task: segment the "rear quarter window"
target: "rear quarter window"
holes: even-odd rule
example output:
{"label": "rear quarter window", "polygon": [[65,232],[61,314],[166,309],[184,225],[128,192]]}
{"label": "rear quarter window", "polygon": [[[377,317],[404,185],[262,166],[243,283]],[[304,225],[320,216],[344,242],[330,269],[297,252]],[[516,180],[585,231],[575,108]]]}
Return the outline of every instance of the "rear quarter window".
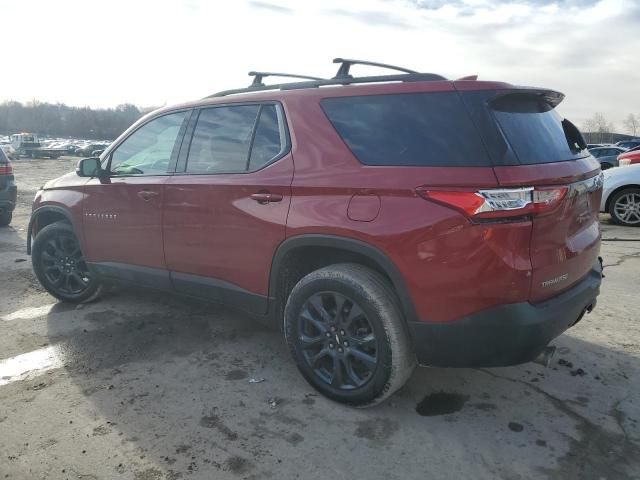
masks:
{"label": "rear quarter window", "polygon": [[321,101],[321,107],[340,136],[359,161],[366,165],[401,166],[492,166],[481,140],[456,91],[430,93],[379,95],[328,98]]}

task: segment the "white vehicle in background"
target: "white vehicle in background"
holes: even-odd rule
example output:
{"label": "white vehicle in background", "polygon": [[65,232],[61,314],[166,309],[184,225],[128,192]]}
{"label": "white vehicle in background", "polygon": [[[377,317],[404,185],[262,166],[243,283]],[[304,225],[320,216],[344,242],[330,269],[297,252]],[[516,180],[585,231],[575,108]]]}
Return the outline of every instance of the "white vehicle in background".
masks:
{"label": "white vehicle in background", "polygon": [[600,209],[603,212],[610,213],[612,221],[617,224],[628,226],[640,226],[640,164],[635,164],[622,168],[615,168],[609,169],[603,172],[604,178],[604,183],[603,192]]}
{"label": "white vehicle in background", "polygon": [[41,157],[57,158],[63,155],[65,151],[60,149],[47,147],[43,146],[44,141],[41,141],[37,135],[29,133],[18,133],[20,134],[15,134],[10,137],[12,147],[16,150],[18,156],[26,156],[32,158],[43,158]]}
{"label": "white vehicle in background", "polygon": [[16,151],[11,144],[7,143],[2,143],[4,144],[0,144],[0,149],[2,149],[6,156],[11,160],[15,160],[17,157],[17,153]]}

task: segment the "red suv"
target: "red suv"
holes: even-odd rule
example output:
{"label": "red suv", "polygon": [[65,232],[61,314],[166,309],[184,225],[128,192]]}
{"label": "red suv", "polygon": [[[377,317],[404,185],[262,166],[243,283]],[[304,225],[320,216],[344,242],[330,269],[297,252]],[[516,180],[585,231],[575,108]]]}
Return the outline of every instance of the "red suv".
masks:
{"label": "red suv", "polygon": [[129,128],[99,158],[81,160],[77,170],[50,182],[36,195],[28,235],[34,270],[43,286],[58,299],[77,303],[95,299],[107,281],[123,281],[235,305],[282,329],[295,362],[308,382],[328,397],[354,406],[378,403],[403,385],[416,364],[450,367],[506,366],[531,361],[554,339],[594,307],[601,280],[599,210],[602,181],[599,163],[590,155],[578,129],[554,110],[564,96],[555,91],[466,79],[456,81],[399,68],[399,74],[353,78],[348,69],[359,61],[336,59],[341,65],[337,77],[265,86],[259,72],[250,88],[223,92],[204,99],[154,111]]}

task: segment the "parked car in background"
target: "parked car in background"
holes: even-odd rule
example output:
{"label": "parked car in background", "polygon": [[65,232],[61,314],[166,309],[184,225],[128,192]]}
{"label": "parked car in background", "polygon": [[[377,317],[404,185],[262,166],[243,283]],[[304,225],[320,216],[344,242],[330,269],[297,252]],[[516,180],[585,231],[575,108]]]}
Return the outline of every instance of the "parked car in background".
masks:
{"label": "parked car in background", "polygon": [[65,155],[73,155],[77,149],[78,147],[75,145],[71,143],[62,143],[58,145],[58,149],[59,148],[65,151]]}
{"label": "parked car in background", "polygon": [[17,192],[17,188],[11,163],[1,148],[0,150],[0,227],[8,225],[12,219],[12,214],[16,204]]}
{"label": "parked car in background", "polygon": [[612,169],[604,172],[604,185],[600,211],[609,213],[613,222],[617,224],[629,226],[640,226],[640,163],[623,168]]}
{"label": "parked car in background", "polygon": [[77,171],[48,182],[36,195],[26,241],[36,276],[47,291],[62,301],[80,303],[96,299],[107,281],[125,281],[236,305],[280,329],[302,375],[315,388],[331,399],[362,407],[381,402],[404,384],[417,364],[450,367],[507,366],[531,361],[548,351],[548,344],[594,308],[601,281],[599,210],[603,182],[599,163],[590,155],[578,129],[554,110],[565,96],[553,90],[474,80],[450,81],[437,74],[407,73],[360,78],[349,75],[349,66],[359,61],[336,59],[341,65],[336,78],[235,90],[149,113],[121,135],[100,157],[80,160]]}
{"label": "parked car in background", "polygon": [[618,142],[615,145],[619,147],[625,148],[629,150],[640,146],[640,139],[633,139],[631,140],[626,140]]}
{"label": "parked car in background", "polygon": [[640,146],[637,146],[626,152],[622,153],[618,156],[618,160],[619,166],[627,166],[640,163]]}
{"label": "parked car in background", "polygon": [[610,168],[618,166],[618,156],[622,153],[626,152],[626,149],[620,147],[612,146],[604,147],[589,148],[590,153],[600,162],[602,170],[606,170]]}
{"label": "parked car in background", "polygon": [[77,149],[74,153],[78,156],[87,157],[94,156],[94,152],[99,151],[104,151],[108,146],[108,144],[98,143],[92,143]]}

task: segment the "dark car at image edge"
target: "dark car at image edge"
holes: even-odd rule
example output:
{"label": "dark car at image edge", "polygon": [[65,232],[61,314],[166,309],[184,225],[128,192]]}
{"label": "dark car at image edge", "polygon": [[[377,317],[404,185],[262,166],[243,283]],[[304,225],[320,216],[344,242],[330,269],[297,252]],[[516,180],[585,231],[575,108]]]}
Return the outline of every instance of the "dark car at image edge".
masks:
{"label": "dark car at image edge", "polygon": [[37,193],[28,232],[28,246],[37,278],[52,295],[65,302],[93,301],[109,282],[126,282],[235,305],[281,330],[300,372],[314,388],[336,401],[359,406],[379,403],[403,385],[416,364],[447,367],[488,367],[512,365],[535,360],[550,342],[594,308],[601,281],[599,209],[603,176],[577,128],[554,110],[565,96],[555,91],[472,79],[451,81],[437,75],[377,64],[403,73],[354,78],[348,69],[360,61],[335,59],[341,65],[336,77],[265,86],[261,81],[269,74],[256,72],[253,86],[158,110],[139,120],[106,149],[100,158],[82,159],[76,171],[49,182]]}
{"label": "dark car at image edge", "polygon": [[0,149],[0,227],[10,225],[16,204],[17,192],[17,188],[13,173],[13,169],[10,161],[7,157],[2,149]]}

